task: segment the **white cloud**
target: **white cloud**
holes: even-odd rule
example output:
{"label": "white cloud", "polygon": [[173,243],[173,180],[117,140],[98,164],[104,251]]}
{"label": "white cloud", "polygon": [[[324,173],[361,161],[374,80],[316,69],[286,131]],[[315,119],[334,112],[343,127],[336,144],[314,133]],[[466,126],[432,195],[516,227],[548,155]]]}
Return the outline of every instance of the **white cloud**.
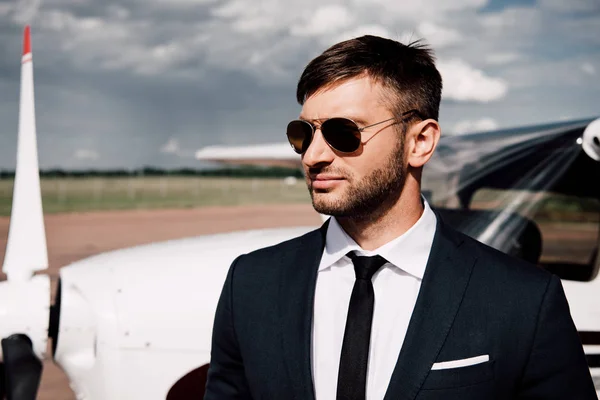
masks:
{"label": "white cloud", "polygon": [[393,36],[389,30],[385,26],[376,24],[368,24],[364,25],[360,25],[356,27],[342,32],[327,39],[327,45],[329,45],[346,40],[365,35],[371,35],[383,37],[393,38]]}
{"label": "white cloud", "polygon": [[[183,76],[200,75],[204,69],[213,68],[238,71],[251,75],[264,83],[274,84],[295,78],[299,63],[306,62],[327,47],[337,42],[366,34],[371,34],[403,41],[417,38],[417,24],[428,42],[437,47],[455,43],[462,37],[457,29],[437,23],[436,18],[446,12],[467,9],[472,10],[482,6],[487,0],[426,1],[420,6],[408,4],[393,12],[398,5],[378,0],[351,0],[322,3],[318,0],[263,0],[255,3],[242,0],[177,0],[175,5],[165,0],[152,0],[148,7],[156,12],[155,5],[173,11],[189,5],[204,6],[209,19],[183,27],[180,21],[169,15],[159,22],[148,18],[149,12],[141,13],[130,6],[106,5],[103,19],[79,16],[69,12],[67,8],[44,8],[38,17],[39,24],[61,36],[54,38],[55,47],[63,50],[68,61],[86,69],[128,70],[141,75],[154,75],[165,74]],[[426,23],[420,23],[424,9],[431,10]],[[195,71],[183,70],[194,64]],[[157,37],[166,39],[161,43]],[[135,0],[141,6],[143,2]]]}
{"label": "white cloud", "polygon": [[484,59],[488,64],[495,65],[502,65],[510,63],[515,61],[522,57],[520,54],[513,52],[503,52],[490,54]]}
{"label": "white cloud", "polygon": [[177,154],[180,150],[180,148],[178,140],[174,138],[170,138],[167,143],[166,143],[160,148],[160,152],[168,154]]}
{"label": "white cloud", "polygon": [[36,15],[39,9],[42,0],[19,0],[17,3],[15,13],[13,16],[14,21],[20,24],[26,24],[31,23],[32,20]]}
{"label": "white cloud", "polygon": [[[217,18],[215,22],[218,28],[225,28],[222,33],[228,36],[221,39],[231,39],[231,34],[234,34],[238,39],[251,39],[255,36],[259,36],[263,37],[267,35],[287,28],[297,21],[302,19],[304,14],[302,13],[303,7],[298,7],[298,3],[293,2],[287,3],[275,0],[265,0],[258,2],[250,2],[242,0],[233,0],[222,3],[211,11],[212,15]],[[312,0],[313,6],[319,5],[317,1]],[[240,34],[251,34],[248,37],[238,36]],[[305,6],[311,6],[310,1]]]}
{"label": "white cloud", "polygon": [[427,41],[430,44],[436,49],[460,42],[462,36],[460,32],[456,30],[444,27],[438,24],[430,22],[423,22],[418,25],[418,31]]}
{"label": "white cloud", "polygon": [[411,1],[370,0],[354,0],[353,4],[364,6],[372,12],[379,11],[380,15],[399,20],[410,20],[414,22],[422,21],[424,15],[433,20],[444,20],[444,16],[448,13],[460,11],[473,10],[479,9],[487,4],[489,0],[433,0]]}
{"label": "white cloud", "polygon": [[74,153],[73,155],[75,159],[82,160],[96,160],[100,158],[100,156],[96,151],[87,149],[77,149]]}
{"label": "white cloud", "polygon": [[[297,115],[291,87],[308,61],[336,42],[365,34],[373,34],[405,42],[421,38],[434,47],[444,79],[444,98],[468,104],[446,104],[442,116],[452,128],[458,115],[471,122],[457,124],[458,131],[470,131],[493,126],[480,122],[482,116],[516,125],[550,119],[565,113],[576,118],[593,112],[600,68],[600,58],[595,50],[600,43],[600,15],[591,13],[574,16],[567,9],[584,9],[598,0],[543,0],[524,6],[505,5],[503,10],[477,13],[487,0],[427,0],[420,2],[381,0],[128,0],[117,2],[82,0],[44,0],[33,24],[41,102],[51,86],[71,86],[73,90],[93,97],[95,92],[103,92],[103,100],[85,107],[72,95],[68,103],[55,101],[58,120],[63,109],[82,108],[78,116],[83,121],[77,129],[65,122],[54,131],[79,137],[80,126],[94,126],[92,135],[115,131],[110,143],[137,148],[139,142],[119,140],[141,132],[154,137],[154,141],[145,140],[136,154],[147,154],[149,162],[187,162],[180,155],[156,157],[157,154],[174,154],[197,144],[200,136],[208,143],[230,140],[234,142],[242,127],[252,127],[254,135],[246,134],[245,138],[278,139],[272,127],[283,114]],[[19,59],[20,36],[14,31],[0,38],[1,60]],[[108,143],[100,148],[92,147],[103,156],[97,163],[135,163],[138,158],[116,157]],[[11,26],[18,0],[0,0],[0,22]],[[89,147],[85,141],[62,150],[60,159],[76,163],[72,150]],[[226,113],[219,125],[201,132],[185,133]],[[178,138],[170,153],[159,153],[162,144],[168,144],[170,134]],[[18,81],[0,87],[0,93],[15,93]],[[229,74],[236,86],[223,88],[223,78]],[[151,79],[131,75],[152,75]]]}
{"label": "white cloud", "polygon": [[152,24],[147,21],[127,21],[126,11],[118,10],[113,13],[113,19],[104,19],[88,17],[78,17],[66,11],[50,10],[41,13],[40,24],[43,29],[54,31],[62,38],[57,41],[64,52],[78,56],[69,58],[73,63],[84,68],[100,68],[110,70],[128,69],[135,73],[142,75],[155,75],[163,73],[179,63],[195,56],[186,50],[185,46],[186,40],[192,40],[187,37],[175,37],[170,41],[159,43],[145,43],[152,29]]}
{"label": "white cloud", "polygon": [[9,3],[0,3],[0,17],[6,16],[10,14],[13,10],[13,4]]}
{"label": "white cloud", "polygon": [[594,75],[596,74],[596,70],[594,66],[591,63],[587,62],[581,65],[581,70],[586,73],[590,75]]}
{"label": "white cloud", "polygon": [[443,97],[449,99],[457,101],[466,101],[487,102],[503,98],[507,93],[508,89],[508,85],[503,79],[486,76],[483,71],[474,68],[461,59],[453,59],[446,61],[439,60],[438,67],[443,79]]}
{"label": "white cloud", "polygon": [[121,6],[114,4],[112,4],[108,6],[107,10],[109,14],[111,17],[116,19],[123,20],[129,18],[131,14],[131,12],[127,9]]}
{"label": "white cloud", "polygon": [[151,1],[145,0],[138,0],[139,4],[145,5],[149,3],[161,5],[165,5],[170,7],[174,5],[175,6],[197,6],[214,3],[219,0],[149,0]]}
{"label": "white cloud", "polygon": [[318,8],[315,12],[310,14],[304,19],[290,29],[290,34],[297,36],[318,36],[331,34],[347,28],[354,23],[355,19],[348,8],[340,5],[326,5]]}
{"label": "white cloud", "polygon": [[464,120],[459,122],[455,124],[451,132],[452,133],[457,135],[470,133],[488,131],[498,129],[498,125],[497,121],[491,118],[481,118],[476,120]]}
{"label": "white cloud", "polygon": [[185,158],[193,157],[196,151],[189,149],[184,149],[176,138],[170,138],[165,144],[160,147],[159,152],[166,154],[174,155],[178,157]]}
{"label": "white cloud", "polygon": [[50,7],[59,6],[79,5],[89,4],[93,1],[91,0],[44,0],[44,6],[52,6]]}
{"label": "white cloud", "polygon": [[482,27],[485,33],[493,37],[506,39],[513,38],[520,41],[514,43],[519,44],[524,40],[528,40],[532,37],[544,27],[544,21],[543,14],[540,9],[528,7],[512,7],[502,10],[501,12],[491,13],[479,16],[473,19],[473,23]]}

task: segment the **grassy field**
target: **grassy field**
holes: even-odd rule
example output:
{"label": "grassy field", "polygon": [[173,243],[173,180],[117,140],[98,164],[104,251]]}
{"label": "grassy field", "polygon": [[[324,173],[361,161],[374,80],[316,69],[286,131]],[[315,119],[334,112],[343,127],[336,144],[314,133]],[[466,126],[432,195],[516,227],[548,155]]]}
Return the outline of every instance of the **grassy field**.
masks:
{"label": "grassy field", "polygon": [[[244,178],[168,177],[136,177],[132,178],[47,178],[41,180],[44,213],[145,208],[186,208],[213,205],[230,206],[252,204],[310,203],[310,197],[303,180],[298,180],[292,184],[287,184],[281,178]],[[9,216],[12,202],[13,180],[0,180],[0,215]]]}
{"label": "grassy field", "polygon": [[[256,204],[310,203],[310,198],[304,181],[300,178],[291,184],[280,178],[229,178],[161,176],[157,177],[73,178],[42,178],[41,183],[44,212],[49,213],[103,210],[164,208],[188,208],[215,205],[230,206]],[[569,222],[600,222],[600,202],[596,199],[586,199],[546,194],[541,196],[508,191],[481,190],[474,197],[472,206],[476,208],[489,209],[505,209],[516,199],[520,199],[518,206],[513,210],[528,216],[535,215],[535,220],[543,220]],[[0,180],[0,215],[6,216],[10,214],[12,199],[13,180]]]}

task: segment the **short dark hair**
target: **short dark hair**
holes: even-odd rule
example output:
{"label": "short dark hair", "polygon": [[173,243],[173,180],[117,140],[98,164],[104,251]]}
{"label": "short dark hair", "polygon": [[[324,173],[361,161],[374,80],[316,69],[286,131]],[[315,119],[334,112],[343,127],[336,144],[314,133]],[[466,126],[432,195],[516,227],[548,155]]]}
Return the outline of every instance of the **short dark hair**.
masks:
{"label": "short dark hair", "polygon": [[438,121],[442,87],[442,78],[435,66],[435,58],[432,50],[418,40],[406,45],[393,40],[369,35],[336,43],[311,61],[304,70],[297,85],[297,100],[302,106],[306,99],[321,89],[335,82],[339,82],[366,74],[373,79],[392,91],[395,98],[391,111],[397,115],[411,109],[417,109],[423,118],[432,118]]}

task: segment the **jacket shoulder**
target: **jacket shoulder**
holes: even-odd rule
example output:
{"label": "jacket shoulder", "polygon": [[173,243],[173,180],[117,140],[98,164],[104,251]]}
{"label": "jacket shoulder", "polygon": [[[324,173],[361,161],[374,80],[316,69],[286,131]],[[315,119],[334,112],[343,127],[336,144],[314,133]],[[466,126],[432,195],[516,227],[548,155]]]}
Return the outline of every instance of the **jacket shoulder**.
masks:
{"label": "jacket shoulder", "polygon": [[299,248],[318,242],[319,236],[322,236],[322,227],[308,232],[302,235],[268,246],[252,251],[243,255],[245,262],[250,261],[259,261],[271,258],[274,256],[288,254],[292,251],[295,251]]}
{"label": "jacket shoulder", "polygon": [[303,259],[309,254],[314,255],[318,252],[322,252],[322,246],[325,240],[326,225],[320,227],[304,234],[287,240],[243,254],[237,257],[232,266],[236,271],[236,276],[240,276],[240,271],[245,271],[251,275],[260,274],[271,274],[274,269],[278,269],[282,267],[295,265],[294,260]]}
{"label": "jacket shoulder", "polygon": [[548,284],[553,275],[538,265],[510,255],[477,240],[472,237],[457,231],[453,230],[455,235],[462,241],[463,251],[473,254],[477,260],[477,267],[484,274],[496,279],[496,282],[514,285],[520,283],[527,285],[530,288],[537,285],[544,290]]}

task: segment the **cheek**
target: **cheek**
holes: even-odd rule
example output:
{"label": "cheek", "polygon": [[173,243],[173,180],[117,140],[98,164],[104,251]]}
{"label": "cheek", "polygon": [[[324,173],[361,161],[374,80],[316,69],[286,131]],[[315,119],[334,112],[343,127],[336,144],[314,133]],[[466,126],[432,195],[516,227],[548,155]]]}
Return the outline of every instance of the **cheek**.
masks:
{"label": "cheek", "polygon": [[380,169],[386,166],[390,161],[393,155],[397,152],[397,148],[394,146],[387,146],[383,147],[379,147],[376,149],[368,149],[371,151],[367,152],[365,151],[363,155],[361,155],[360,160],[362,170],[367,174],[367,171]]}
{"label": "cheek", "polygon": [[340,169],[344,171],[344,174],[349,182],[353,184],[360,182],[367,177],[371,175],[373,171],[381,168],[382,163],[379,156],[371,157],[362,157],[365,155],[363,154],[351,160],[342,167]]}

